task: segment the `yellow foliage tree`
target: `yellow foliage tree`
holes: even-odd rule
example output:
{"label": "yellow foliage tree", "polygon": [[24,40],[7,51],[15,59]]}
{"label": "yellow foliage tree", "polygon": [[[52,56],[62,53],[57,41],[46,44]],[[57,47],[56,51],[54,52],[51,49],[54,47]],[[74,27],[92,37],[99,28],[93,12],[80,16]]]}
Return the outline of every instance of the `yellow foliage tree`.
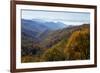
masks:
{"label": "yellow foliage tree", "polygon": [[63,50],[60,49],[62,48],[51,48],[53,49],[48,49],[43,55],[41,59],[43,61],[60,61],[65,60],[65,56]]}
{"label": "yellow foliage tree", "polygon": [[89,29],[85,29],[87,28],[80,30],[73,32],[73,33],[69,39],[68,43],[67,44],[67,49],[65,49],[65,52],[67,59],[71,60],[84,59],[89,59],[90,55],[90,36]]}

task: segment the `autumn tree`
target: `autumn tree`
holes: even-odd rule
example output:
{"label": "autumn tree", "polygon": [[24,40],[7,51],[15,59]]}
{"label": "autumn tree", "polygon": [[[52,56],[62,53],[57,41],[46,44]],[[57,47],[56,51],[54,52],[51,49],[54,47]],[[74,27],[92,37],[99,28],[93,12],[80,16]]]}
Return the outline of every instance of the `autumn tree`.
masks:
{"label": "autumn tree", "polygon": [[74,58],[74,60],[77,59],[89,59],[90,55],[90,36],[89,29],[84,28],[84,29],[73,32],[73,33],[69,39],[69,40],[67,44],[67,49],[65,49],[65,52],[67,59],[73,60]]}
{"label": "autumn tree", "polygon": [[65,56],[63,50],[60,48],[51,48],[53,49],[49,49],[43,54],[42,59],[44,61],[60,61],[65,60]]}

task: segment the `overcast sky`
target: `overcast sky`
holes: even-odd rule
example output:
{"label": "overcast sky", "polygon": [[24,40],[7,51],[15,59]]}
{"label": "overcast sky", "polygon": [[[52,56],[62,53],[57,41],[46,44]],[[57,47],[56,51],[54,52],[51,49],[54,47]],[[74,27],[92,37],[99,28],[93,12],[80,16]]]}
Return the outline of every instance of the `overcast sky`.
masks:
{"label": "overcast sky", "polygon": [[74,12],[60,11],[50,11],[36,10],[23,10],[21,11],[22,17],[22,19],[34,19],[32,20],[36,19],[40,19],[48,21],[52,21],[59,22],[57,21],[61,22],[71,25],[75,25],[73,24],[78,25],[85,23],[90,23],[90,13],[86,12]]}

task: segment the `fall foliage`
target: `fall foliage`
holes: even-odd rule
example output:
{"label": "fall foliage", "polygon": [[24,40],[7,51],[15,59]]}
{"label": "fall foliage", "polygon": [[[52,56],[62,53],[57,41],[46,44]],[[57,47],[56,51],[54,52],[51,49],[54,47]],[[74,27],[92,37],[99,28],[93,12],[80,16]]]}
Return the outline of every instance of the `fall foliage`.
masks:
{"label": "fall foliage", "polygon": [[[23,43],[22,50],[22,57],[21,62],[37,62],[52,61],[58,61],[73,60],[83,60],[90,59],[90,25],[88,24],[82,24],[84,25],[69,27],[71,28],[65,28],[61,30],[59,30],[52,32],[49,34],[48,34],[47,38],[46,38],[41,42],[43,43],[37,43],[39,44],[35,43],[27,44],[28,43],[24,44]],[[32,46],[29,46],[30,45]]]}
{"label": "fall foliage", "polygon": [[68,55],[70,60],[71,60],[75,59],[73,60],[78,59],[89,59],[90,55],[89,51],[90,53],[90,36],[89,29],[81,29],[83,30],[79,30],[74,32],[73,33],[69,39],[69,40],[67,44],[67,51],[65,48],[65,53],[69,53],[69,55]]}

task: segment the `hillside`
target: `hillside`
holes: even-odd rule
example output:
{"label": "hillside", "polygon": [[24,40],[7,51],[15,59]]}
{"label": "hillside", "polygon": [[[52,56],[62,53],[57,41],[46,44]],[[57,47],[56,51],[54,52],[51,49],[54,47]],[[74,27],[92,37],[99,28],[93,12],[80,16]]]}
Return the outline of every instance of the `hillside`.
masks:
{"label": "hillside", "polygon": [[[22,32],[22,51],[21,49],[22,57],[22,62],[30,62],[51,61],[55,61],[72,60],[76,60],[89,59],[89,40],[90,42],[89,35],[90,25],[88,24],[85,24],[77,26],[72,26],[61,29],[53,30],[44,25],[42,27],[43,27],[43,31],[41,27],[41,30],[42,31],[38,31],[40,30],[40,28],[38,28],[39,30],[36,31],[36,34],[33,34],[34,30],[37,30],[33,28],[35,27],[28,27],[32,29],[31,33],[30,31],[26,33],[26,29],[24,30],[25,32]],[[86,42],[88,43],[85,45],[81,43],[83,43]],[[80,49],[81,47],[85,47],[81,50]],[[77,45],[75,45],[73,44],[77,43]],[[81,36],[83,38],[80,38]],[[79,50],[77,49],[78,47],[79,49]],[[39,34],[42,33],[41,35]],[[80,39],[78,40],[79,37]],[[76,48],[74,49],[71,48]],[[74,56],[71,55],[76,55]],[[37,26],[39,27],[39,25]],[[38,34],[38,38],[37,36]],[[30,37],[31,35],[31,39]],[[86,41],[83,41],[84,40]],[[81,41],[83,42],[80,42]],[[80,45],[82,46],[79,46]]]}

